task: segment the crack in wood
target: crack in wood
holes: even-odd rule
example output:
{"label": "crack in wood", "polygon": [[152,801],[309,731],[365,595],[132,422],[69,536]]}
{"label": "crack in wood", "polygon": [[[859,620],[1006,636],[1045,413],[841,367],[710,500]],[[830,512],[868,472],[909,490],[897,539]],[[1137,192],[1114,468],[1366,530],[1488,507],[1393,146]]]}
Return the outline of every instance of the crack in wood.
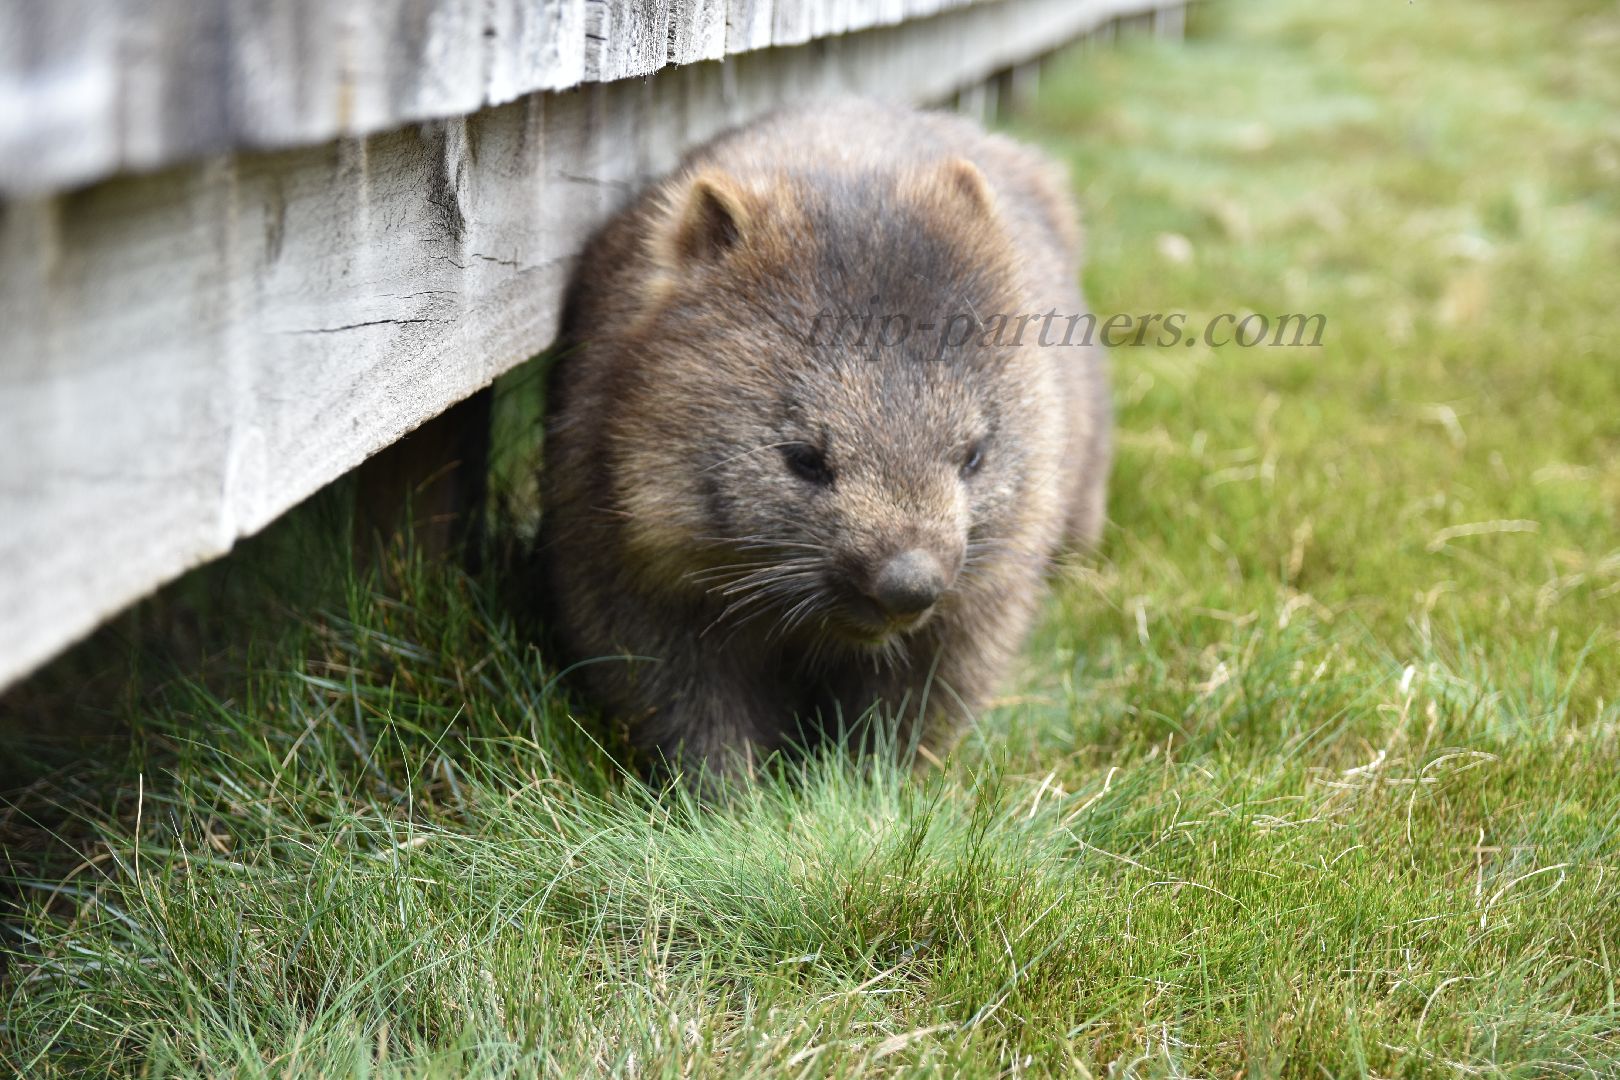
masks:
{"label": "crack in wood", "polygon": [[325,334],[338,333],[375,326],[388,325],[400,325],[430,323],[441,323],[446,320],[422,318],[405,318],[401,319],[382,319],[366,321],[334,327],[298,329],[282,332],[290,334]]}

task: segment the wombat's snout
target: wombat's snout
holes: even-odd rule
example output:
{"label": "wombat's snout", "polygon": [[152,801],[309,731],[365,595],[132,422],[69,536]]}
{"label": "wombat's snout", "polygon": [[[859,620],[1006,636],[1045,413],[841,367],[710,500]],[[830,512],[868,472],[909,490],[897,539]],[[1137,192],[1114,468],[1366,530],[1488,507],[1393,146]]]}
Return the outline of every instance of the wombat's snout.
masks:
{"label": "wombat's snout", "polygon": [[925,550],[914,549],[891,556],[879,569],[873,581],[871,596],[888,616],[895,618],[907,618],[919,615],[935,604],[948,586],[945,572],[938,559]]}

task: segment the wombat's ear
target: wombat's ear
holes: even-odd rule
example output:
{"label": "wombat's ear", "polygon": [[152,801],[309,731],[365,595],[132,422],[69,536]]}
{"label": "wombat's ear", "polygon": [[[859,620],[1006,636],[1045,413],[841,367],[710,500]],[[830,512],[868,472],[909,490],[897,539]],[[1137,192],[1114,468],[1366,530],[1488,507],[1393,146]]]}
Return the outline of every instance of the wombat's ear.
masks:
{"label": "wombat's ear", "polygon": [[942,167],[942,177],[949,189],[969,200],[977,211],[988,214],[994,210],[995,198],[990,183],[978,166],[966,158],[954,157],[945,162]]}
{"label": "wombat's ear", "polygon": [[721,172],[704,172],[692,179],[683,190],[676,193],[663,231],[660,256],[671,269],[718,259],[743,241],[749,226],[749,215],[744,195],[731,177]]}

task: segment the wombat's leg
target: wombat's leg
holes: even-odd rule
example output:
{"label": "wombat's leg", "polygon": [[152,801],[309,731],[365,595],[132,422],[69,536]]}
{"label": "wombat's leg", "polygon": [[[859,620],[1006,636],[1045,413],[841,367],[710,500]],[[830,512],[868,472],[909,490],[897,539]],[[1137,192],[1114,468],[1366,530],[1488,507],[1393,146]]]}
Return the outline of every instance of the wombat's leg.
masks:
{"label": "wombat's leg", "polygon": [[662,767],[678,771],[688,785],[705,794],[714,794],[732,782],[752,777],[759,766],[784,744],[784,724],[779,703],[772,705],[770,697],[745,681],[728,679],[710,671],[685,681],[635,729],[636,741],[660,757]]}
{"label": "wombat's leg", "polygon": [[1106,497],[1112,457],[1112,423],[1106,374],[1106,358],[1100,349],[1093,349],[1067,360],[1065,371],[1068,379],[1069,407],[1072,427],[1065,466],[1071,475],[1064,545],[1071,550],[1089,551],[1096,547],[1106,521]]}
{"label": "wombat's leg", "polygon": [[1076,478],[1065,533],[1065,547],[1072,551],[1090,552],[1096,548],[1106,520],[1106,461],[1100,466],[1088,463],[1088,471]]}
{"label": "wombat's leg", "polygon": [[892,663],[854,663],[829,683],[837,709],[844,717],[858,717],[877,706],[877,716],[893,727],[895,750],[905,758],[914,754],[917,767],[925,767],[947,754],[1008,679],[1015,660],[1032,624],[1040,595],[1041,567],[1032,561],[1003,565],[992,585],[967,598],[973,616],[961,620],[950,613],[905,642],[904,654]]}
{"label": "wombat's leg", "polygon": [[820,714],[828,737],[847,737],[851,750],[861,753],[882,750],[923,769],[948,752],[985,703],[989,690],[1000,680],[1005,659],[986,655],[970,641],[965,648],[939,646],[921,649],[890,667],[853,666],[830,681]]}

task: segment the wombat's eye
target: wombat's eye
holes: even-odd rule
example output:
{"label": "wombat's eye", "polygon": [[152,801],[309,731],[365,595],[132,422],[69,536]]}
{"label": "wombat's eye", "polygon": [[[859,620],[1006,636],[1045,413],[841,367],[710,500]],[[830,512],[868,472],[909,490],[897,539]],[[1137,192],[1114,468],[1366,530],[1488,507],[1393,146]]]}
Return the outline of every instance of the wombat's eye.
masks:
{"label": "wombat's eye", "polygon": [[784,459],[790,470],[804,480],[822,486],[829,486],[833,481],[834,475],[821,452],[809,444],[801,443],[789,443],[781,447]]}
{"label": "wombat's eye", "polygon": [[984,453],[984,446],[982,441],[976,441],[969,447],[964,456],[960,469],[960,475],[964,478],[970,477],[978,472],[983,463]]}

